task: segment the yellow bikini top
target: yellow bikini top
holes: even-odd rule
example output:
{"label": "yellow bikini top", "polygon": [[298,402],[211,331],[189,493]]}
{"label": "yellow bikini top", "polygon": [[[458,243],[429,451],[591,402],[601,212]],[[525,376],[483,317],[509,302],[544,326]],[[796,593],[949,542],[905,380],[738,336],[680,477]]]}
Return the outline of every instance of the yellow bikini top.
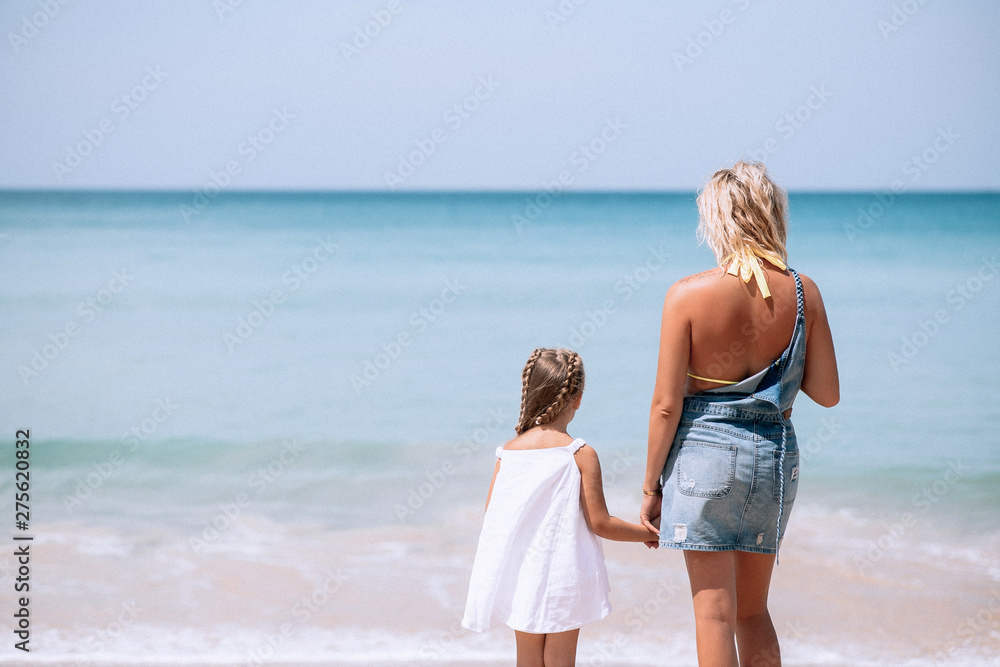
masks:
{"label": "yellow bikini top", "polygon": [[[784,271],[787,267],[783,259],[775,254],[757,248],[747,249],[741,253],[731,253],[719,263],[721,267],[729,266],[727,273],[738,276],[747,284],[753,276],[756,280],[756,284],[764,298],[770,298],[771,296],[763,269],[758,258],[766,260]],[[688,372],[688,376],[695,379],[726,385],[735,385],[740,381],[727,381],[707,378],[694,375]]]}
{"label": "yellow bikini top", "polygon": [[709,382],[721,384],[726,385],[733,385],[738,384],[738,381],[728,381],[706,378],[697,376],[689,372],[688,371],[687,375],[692,378]]}

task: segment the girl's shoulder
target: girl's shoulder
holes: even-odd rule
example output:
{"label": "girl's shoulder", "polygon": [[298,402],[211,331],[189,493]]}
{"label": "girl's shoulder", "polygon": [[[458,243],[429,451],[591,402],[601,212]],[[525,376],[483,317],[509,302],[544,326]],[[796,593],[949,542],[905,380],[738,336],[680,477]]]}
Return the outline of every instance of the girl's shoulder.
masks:
{"label": "girl's shoulder", "polygon": [[577,466],[580,471],[582,476],[595,475],[600,479],[601,473],[601,467],[597,451],[587,444],[582,444],[584,445],[577,449],[574,456]]}

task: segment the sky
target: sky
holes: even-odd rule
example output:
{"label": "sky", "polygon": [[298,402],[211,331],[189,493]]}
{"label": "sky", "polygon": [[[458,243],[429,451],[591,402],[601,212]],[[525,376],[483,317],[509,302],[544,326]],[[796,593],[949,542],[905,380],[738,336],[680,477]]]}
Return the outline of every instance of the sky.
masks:
{"label": "sky", "polygon": [[112,0],[3,0],[0,14],[0,189],[353,190],[695,190],[716,170],[742,158],[761,159],[788,190],[882,190],[900,182],[906,190],[1000,190],[1000,4],[993,1],[884,0],[846,3],[740,0],[649,2],[583,0],[445,1],[186,0],[121,2]]}

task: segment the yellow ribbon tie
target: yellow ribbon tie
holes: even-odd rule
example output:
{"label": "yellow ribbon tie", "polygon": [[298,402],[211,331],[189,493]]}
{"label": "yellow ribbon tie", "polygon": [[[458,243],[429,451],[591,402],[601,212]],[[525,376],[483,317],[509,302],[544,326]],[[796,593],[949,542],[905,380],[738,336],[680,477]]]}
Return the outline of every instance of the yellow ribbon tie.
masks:
{"label": "yellow ribbon tie", "polygon": [[730,264],[727,273],[741,278],[745,283],[749,282],[751,277],[755,277],[757,285],[764,298],[770,298],[771,294],[767,285],[766,278],[758,258],[765,259],[783,271],[787,268],[785,262],[775,254],[757,249],[744,251],[740,256],[733,252],[722,261],[722,265]]}

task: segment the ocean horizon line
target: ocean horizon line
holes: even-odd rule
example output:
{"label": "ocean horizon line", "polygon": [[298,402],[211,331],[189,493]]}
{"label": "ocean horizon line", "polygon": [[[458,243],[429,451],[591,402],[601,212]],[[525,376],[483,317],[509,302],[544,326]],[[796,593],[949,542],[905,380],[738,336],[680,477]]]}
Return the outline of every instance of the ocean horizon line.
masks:
{"label": "ocean horizon line", "polygon": [[[229,189],[225,188],[212,197],[239,195],[310,195],[391,196],[408,197],[433,196],[530,195],[548,192],[545,188],[533,189],[426,189],[400,190],[372,189],[254,188]],[[183,188],[0,188],[0,197],[7,195],[85,195],[90,194],[113,195],[184,195],[202,192],[206,186]],[[794,196],[870,195],[890,193],[897,197],[929,196],[1000,196],[1000,189],[946,189],[934,190],[913,189],[893,193],[891,187],[877,189],[788,189],[788,194]],[[630,195],[653,196],[689,196],[697,194],[697,189],[568,189],[558,191],[558,196],[613,196]]]}

